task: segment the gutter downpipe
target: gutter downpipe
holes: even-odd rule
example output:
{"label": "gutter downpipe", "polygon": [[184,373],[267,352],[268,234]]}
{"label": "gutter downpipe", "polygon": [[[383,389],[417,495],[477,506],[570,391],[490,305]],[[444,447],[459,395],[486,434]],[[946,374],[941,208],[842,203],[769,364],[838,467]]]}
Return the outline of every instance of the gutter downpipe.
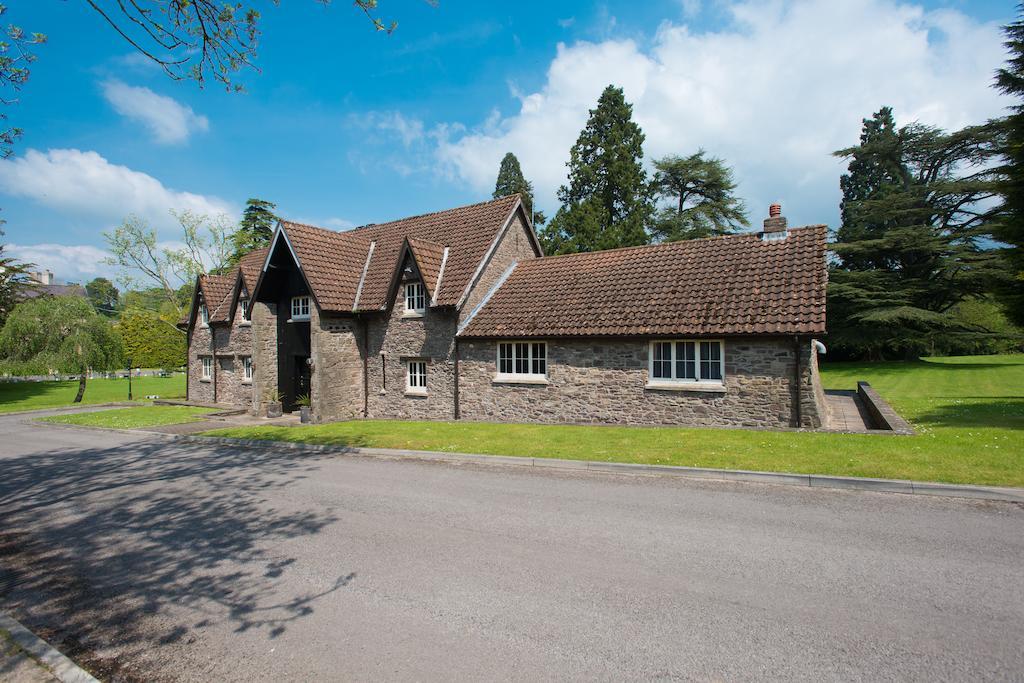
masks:
{"label": "gutter downpipe", "polygon": [[363,399],[364,397],[363,416],[364,419],[368,418],[368,329],[369,321],[365,319],[363,321],[363,374]]}
{"label": "gutter downpipe", "polygon": [[795,401],[795,427],[799,428],[802,427],[802,392],[801,361],[800,356],[801,348],[800,337],[794,334],[795,367],[794,376],[796,392]]}
{"label": "gutter downpipe", "polygon": [[460,411],[460,403],[459,380],[460,369],[459,356],[459,339],[456,335],[454,339],[454,377],[453,388],[454,408],[453,413],[455,421],[461,418]]}

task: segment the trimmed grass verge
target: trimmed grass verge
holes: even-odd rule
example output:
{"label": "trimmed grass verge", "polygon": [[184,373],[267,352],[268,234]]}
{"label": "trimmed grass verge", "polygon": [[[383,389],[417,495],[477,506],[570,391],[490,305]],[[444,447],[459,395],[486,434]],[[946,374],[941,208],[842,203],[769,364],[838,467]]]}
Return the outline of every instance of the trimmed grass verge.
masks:
{"label": "trimmed grass verge", "polygon": [[964,484],[1024,487],[1024,355],[987,357],[936,358],[914,362],[835,364],[823,366],[823,380],[827,388],[853,388],[857,379],[868,381],[920,430],[916,436],[867,435],[680,428],[591,427],[450,422],[355,421],[312,426],[229,428],[206,433],[214,436],[346,446],[394,448],[547,458],[557,458],[846,476],[889,478]]}
{"label": "trimmed grass verge", "polygon": [[216,411],[208,408],[177,406],[143,406],[139,407],[121,408],[95,412],[53,416],[41,418],[38,421],[60,424],[125,429],[150,427],[201,421],[205,415]]}
{"label": "trimmed grass verge", "polygon": [[[0,413],[50,408],[74,405],[73,401],[78,389],[78,381],[46,382],[20,382],[0,383]],[[185,376],[182,372],[169,378],[151,377],[132,378],[133,396],[157,395],[163,398],[183,398],[185,394]],[[128,379],[96,379],[87,381],[85,394],[81,405],[88,405],[126,401],[128,393]]]}

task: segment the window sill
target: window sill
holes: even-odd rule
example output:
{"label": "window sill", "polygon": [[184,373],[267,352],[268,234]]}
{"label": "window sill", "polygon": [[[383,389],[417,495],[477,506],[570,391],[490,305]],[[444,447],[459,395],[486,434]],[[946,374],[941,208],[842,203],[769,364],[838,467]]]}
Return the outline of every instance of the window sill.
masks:
{"label": "window sill", "polygon": [[707,393],[725,393],[726,389],[725,384],[718,382],[660,382],[656,381],[645,384],[645,389],[649,390],[664,391],[698,392]]}
{"label": "window sill", "polygon": [[252,380],[250,378],[249,380],[243,379],[242,381],[241,379],[241,384],[246,385],[250,385],[252,384]]}
{"label": "window sill", "polygon": [[202,383],[211,383],[213,379],[209,378],[201,378],[198,380]]}
{"label": "window sill", "polygon": [[289,323],[306,322],[310,322],[310,316],[300,316],[296,317],[292,317],[285,322]]}
{"label": "window sill", "polygon": [[242,327],[249,327],[252,325],[251,321],[245,320],[247,321],[243,321],[239,322],[239,326]]}
{"label": "window sill", "polygon": [[413,312],[407,311],[400,316],[404,319],[408,319],[423,318],[425,313],[421,311],[420,312],[412,311]]}
{"label": "window sill", "polygon": [[426,397],[428,392],[424,389],[406,389],[404,393],[405,396],[418,397]]}
{"label": "window sill", "polygon": [[536,375],[519,375],[497,374],[492,378],[492,383],[497,384],[517,384],[540,385],[549,385],[550,383],[546,376]]}

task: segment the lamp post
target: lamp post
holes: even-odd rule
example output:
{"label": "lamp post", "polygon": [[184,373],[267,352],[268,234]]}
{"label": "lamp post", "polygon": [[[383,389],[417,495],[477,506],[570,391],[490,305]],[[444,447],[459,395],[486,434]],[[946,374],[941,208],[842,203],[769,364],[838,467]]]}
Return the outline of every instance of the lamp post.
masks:
{"label": "lamp post", "polygon": [[133,401],[132,386],[132,363],[129,357],[127,370],[128,372],[128,401]]}

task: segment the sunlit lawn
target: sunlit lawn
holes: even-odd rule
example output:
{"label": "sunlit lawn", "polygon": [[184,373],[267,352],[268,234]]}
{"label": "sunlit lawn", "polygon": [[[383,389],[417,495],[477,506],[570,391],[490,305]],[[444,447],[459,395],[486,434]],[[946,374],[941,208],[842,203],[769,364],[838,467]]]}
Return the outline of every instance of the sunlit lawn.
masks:
{"label": "sunlit lawn", "polygon": [[913,362],[825,364],[822,372],[826,388],[854,389],[857,380],[867,380],[919,429],[916,436],[869,435],[715,429],[559,426],[452,422],[353,421],[310,426],[233,428],[209,433],[222,436],[326,444],[576,459],[902,479],[1012,486],[1024,486],[1024,355],[942,358]]}
{"label": "sunlit lawn", "polygon": [[[73,401],[78,389],[78,381],[34,382],[0,383],[0,413],[7,412],[48,408],[73,405]],[[177,373],[168,378],[152,377],[132,378],[133,397],[138,400],[148,395],[156,395],[162,398],[183,398],[185,394],[185,374]],[[127,401],[128,393],[128,379],[95,379],[88,380],[82,405]]]}
{"label": "sunlit lawn", "polygon": [[199,421],[213,410],[206,408],[178,406],[143,406],[121,408],[84,413],[58,415],[40,418],[40,421],[63,424],[124,429],[142,428]]}

